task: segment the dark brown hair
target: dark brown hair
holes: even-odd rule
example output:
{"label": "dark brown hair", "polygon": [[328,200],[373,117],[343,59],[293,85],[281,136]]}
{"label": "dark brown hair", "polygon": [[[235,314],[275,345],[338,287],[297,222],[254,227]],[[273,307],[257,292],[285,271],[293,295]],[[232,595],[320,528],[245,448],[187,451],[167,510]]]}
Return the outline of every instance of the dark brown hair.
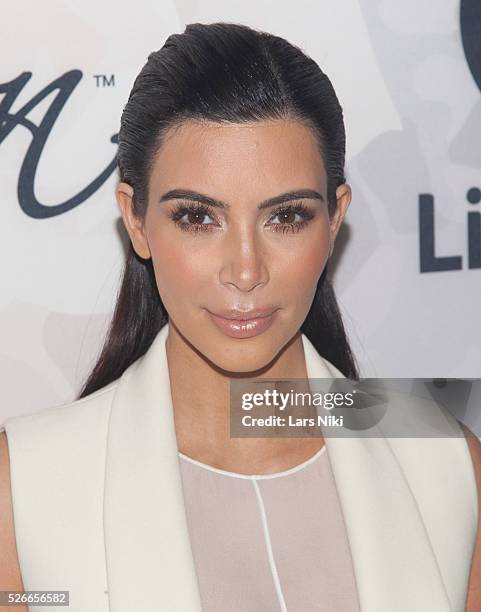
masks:
{"label": "dark brown hair", "polygon": [[[347,181],[344,175],[345,153],[345,132],[342,109],[330,80],[317,64],[300,49],[284,39],[243,25],[230,23],[188,24],[183,33],[170,35],[160,50],[151,53],[135,81],[122,114],[119,134],[118,165],[120,180],[132,186],[134,191],[133,206],[139,218],[144,218],[148,200],[147,188],[153,161],[167,131],[189,119],[236,123],[288,118],[300,121],[310,127],[316,135],[326,170],[329,215],[336,211],[336,188]],[[86,396],[120,377],[126,368],[146,352],[158,332],[169,320],[157,289],[151,259],[145,260],[138,257],[130,244],[114,314],[100,356],[78,397]],[[346,335],[336,298],[328,276],[326,266],[320,278],[311,308],[301,328],[320,354],[330,361],[347,377],[358,379],[359,375]]]}

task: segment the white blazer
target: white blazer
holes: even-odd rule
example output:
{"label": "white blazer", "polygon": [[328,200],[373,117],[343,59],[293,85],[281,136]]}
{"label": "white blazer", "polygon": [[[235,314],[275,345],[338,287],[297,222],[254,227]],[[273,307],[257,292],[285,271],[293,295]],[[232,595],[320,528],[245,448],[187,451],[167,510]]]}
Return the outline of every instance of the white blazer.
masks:
{"label": "white blazer", "polygon": [[[168,324],[158,334],[147,353],[130,366],[118,380],[78,401],[32,414],[7,418],[3,424],[9,444],[14,519],[18,554],[25,590],[69,590],[71,612],[153,612],[199,612],[201,606],[184,507],[165,344]],[[439,411],[433,401],[432,407],[459,432],[459,437],[442,438],[324,437],[344,516],[362,612],[463,612],[478,520],[477,494],[474,470],[466,441],[456,419]],[[342,377],[341,373],[318,353],[306,336],[302,335],[308,378]],[[58,607],[41,608],[58,612]],[[404,410],[408,419],[411,405]]]}

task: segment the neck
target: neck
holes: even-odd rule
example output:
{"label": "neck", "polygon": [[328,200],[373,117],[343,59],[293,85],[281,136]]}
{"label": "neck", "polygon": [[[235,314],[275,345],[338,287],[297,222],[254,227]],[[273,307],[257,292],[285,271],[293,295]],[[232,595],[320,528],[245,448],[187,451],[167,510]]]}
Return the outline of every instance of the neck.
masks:
{"label": "neck", "polygon": [[323,437],[310,437],[292,438],[288,437],[234,438],[230,436],[230,381],[234,378],[292,378],[308,379],[301,332],[297,333],[270,364],[259,371],[239,374],[220,369],[193,348],[173,325],[169,323],[169,333],[166,343],[166,347],[178,450],[189,457],[218,468],[240,473],[268,473],[282,471],[298,464],[312,456],[323,444]]}

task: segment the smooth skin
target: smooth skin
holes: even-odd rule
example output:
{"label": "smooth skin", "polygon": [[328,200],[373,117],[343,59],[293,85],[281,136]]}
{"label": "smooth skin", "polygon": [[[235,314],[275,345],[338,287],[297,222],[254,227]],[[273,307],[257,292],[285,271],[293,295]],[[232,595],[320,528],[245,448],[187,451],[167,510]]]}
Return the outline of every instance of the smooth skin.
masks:
{"label": "smooth skin", "polygon": [[[152,258],[159,293],[169,315],[170,330],[167,347],[177,439],[180,452],[220,469],[242,473],[269,473],[288,469],[312,456],[323,444],[322,438],[231,438],[229,432],[229,395],[231,378],[242,376],[274,378],[307,378],[300,328],[310,309],[318,280],[323,271],[351,199],[351,188],[345,184],[337,188],[337,209],[330,219],[327,206],[327,179],[317,140],[310,129],[292,119],[239,124],[225,124],[189,121],[170,133],[157,154],[150,178],[147,212],[144,221],[135,215],[132,205],[133,188],[122,182],[117,188],[117,198],[125,225],[136,253],[144,259]],[[266,307],[277,307],[276,320],[268,330],[254,337],[239,339],[226,336],[212,322],[207,311],[216,312],[223,308]],[[194,204],[185,197],[180,200],[165,195],[174,190],[194,192],[222,203],[223,207],[210,207],[208,213],[183,217],[187,227],[174,223],[172,216],[179,204]],[[299,190],[317,193],[319,197],[296,198],[283,206],[301,204],[311,219],[301,224],[302,216],[295,213],[279,215],[277,206],[258,209],[269,199]]]}
{"label": "smooth skin", "polygon": [[[240,124],[223,124],[189,121],[170,132],[156,156],[149,181],[147,212],[144,221],[134,214],[132,186],[120,182],[115,193],[123,221],[137,255],[152,260],[159,293],[169,315],[167,350],[178,449],[184,454],[218,468],[239,473],[269,473],[289,469],[310,457],[325,444],[322,438],[231,438],[229,434],[229,381],[233,377],[307,378],[300,328],[310,309],[319,277],[324,269],[351,200],[351,188],[345,183],[336,190],[337,209],[330,218],[327,207],[327,178],[316,138],[306,126],[292,119]],[[0,435],[0,548],[4,562],[0,567],[1,587],[22,589],[13,529],[7,441],[3,431]],[[273,325],[260,335],[244,339],[227,337],[213,324],[208,313],[224,308],[266,307],[278,307]],[[468,612],[481,607],[481,538],[479,532],[470,583]],[[481,442],[465,428],[479,487],[481,483]],[[312,194],[274,206],[261,207],[270,199],[296,191]],[[198,197],[204,199],[204,209],[177,216],[177,224],[173,217],[179,206],[199,206]],[[279,215],[278,209],[300,204],[307,217],[293,211]]]}

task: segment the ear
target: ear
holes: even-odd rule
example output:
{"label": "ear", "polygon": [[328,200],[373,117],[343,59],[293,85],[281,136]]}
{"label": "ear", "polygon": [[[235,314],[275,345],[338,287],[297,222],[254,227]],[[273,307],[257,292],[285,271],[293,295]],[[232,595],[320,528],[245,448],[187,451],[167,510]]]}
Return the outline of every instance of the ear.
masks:
{"label": "ear", "polygon": [[116,198],[123,220],[124,225],[128,233],[134,249],[137,254],[144,259],[149,259],[151,256],[150,250],[146,236],[143,221],[135,213],[133,205],[133,188],[128,184],[124,182],[120,182],[116,190]]}
{"label": "ear", "polygon": [[345,215],[351,201],[352,193],[350,186],[345,183],[336,188],[336,196],[337,206],[335,212],[334,212],[330,222],[331,227],[330,232],[330,236],[331,244],[329,256],[331,255],[333,250],[335,241]]}

